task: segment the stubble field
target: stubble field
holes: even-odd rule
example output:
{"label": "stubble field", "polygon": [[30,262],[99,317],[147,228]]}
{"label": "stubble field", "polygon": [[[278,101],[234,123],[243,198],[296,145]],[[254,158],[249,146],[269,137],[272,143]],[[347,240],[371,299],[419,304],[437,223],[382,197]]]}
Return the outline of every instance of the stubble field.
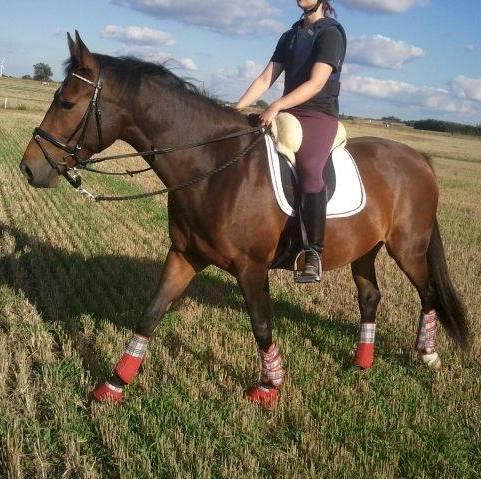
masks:
{"label": "stubble field", "polygon": [[[349,267],[326,274],[321,286],[304,288],[296,286],[287,272],[271,272],[275,333],[289,371],[279,406],[273,411],[258,410],[243,398],[243,390],[258,378],[257,351],[240,292],[231,277],[211,267],[194,281],[183,298],[166,316],[151,344],[143,373],[128,390],[124,406],[89,404],[87,396],[95,384],[107,377],[126,344],[136,320],[152,294],[169,245],[165,198],[115,204],[93,204],[75,194],[65,183],[55,190],[35,190],[20,176],[18,165],[34,126],[39,124],[54,89],[32,82],[0,78],[0,105],[7,95],[16,109],[0,110],[0,477],[16,478],[365,478],[478,478],[481,473],[481,365],[480,361],[481,211],[481,141],[474,138],[424,132],[365,123],[345,123],[350,136],[377,135],[401,141],[432,155],[441,190],[439,219],[452,279],[466,303],[474,347],[462,358],[441,332],[438,347],[445,366],[438,374],[427,370],[413,352],[420,303],[414,289],[383,250],[377,259],[377,274],[383,296],[378,315],[377,355],[374,369],[362,373],[351,367],[360,316]],[[159,184],[154,177],[127,181],[105,177],[84,176],[93,189],[118,193],[137,192]]]}

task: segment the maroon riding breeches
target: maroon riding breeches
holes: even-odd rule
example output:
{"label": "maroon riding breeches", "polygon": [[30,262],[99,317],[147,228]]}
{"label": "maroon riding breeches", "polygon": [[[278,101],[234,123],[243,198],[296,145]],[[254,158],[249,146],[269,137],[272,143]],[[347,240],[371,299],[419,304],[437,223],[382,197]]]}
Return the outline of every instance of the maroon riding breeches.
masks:
{"label": "maroon riding breeches", "polygon": [[324,187],[324,182],[322,176],[324,168],[329,158],[330,151],[337,132],[338,124],[338,119],[323,112],[313,110],[292,108],[285,111],[292,114],[300,121],[303,132],[303,139],[300,149],[296,154],[296,163],[300,178],[301,188],[303,193],[313,193],[322,191]]}

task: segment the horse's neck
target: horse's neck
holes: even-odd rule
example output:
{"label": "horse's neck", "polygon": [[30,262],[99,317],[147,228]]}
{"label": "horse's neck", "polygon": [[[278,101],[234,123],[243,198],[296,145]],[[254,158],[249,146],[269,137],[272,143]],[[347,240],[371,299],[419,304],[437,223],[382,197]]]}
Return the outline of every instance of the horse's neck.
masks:
{"label": "horse's neck", "polygon": [[[202,142],[221,136],[226,133],[246,128],[246,121],[237,113],[224,110],[206,99],[181,89],[164,88],[158,85],[146,85],[138,96],[138,104],[130,106],[131,125],[127,128],[123,139],[139,151],[144,151],[159,147],[182,145],[189,143]],[[205,171],[215,165],[215,155],[195,155],[195,150],[190,151],[182,150],[177,153],[168,155],[168,158],[158,157],[152,167],[165,184],[169,186],[183,181],[201,170]]]}

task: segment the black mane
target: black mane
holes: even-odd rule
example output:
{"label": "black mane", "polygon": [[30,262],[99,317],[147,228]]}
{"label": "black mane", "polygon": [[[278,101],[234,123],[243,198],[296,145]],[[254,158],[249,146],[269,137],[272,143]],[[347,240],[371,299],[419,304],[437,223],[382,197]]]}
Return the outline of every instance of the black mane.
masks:
{"label": "black mane", "polygon": [[[99,63],[102,70],[108,69],[113,72],[117,79],[121,82],[123,90],[127,95],[135,95],[138,93],[142,80],[147,77],[155,80],[161,85],[185,91],[223,110],[233,113],[238,113],[235,109],[224,105],[204,90],[199,88],[190,81],[175,74],[164,65],[141,60],[137,58],[128,56],[122,57],[114,57],[106,55],[94,53],[93,55]],[[66,76],[79,67],[77,59],[72,57],[65,61],[64,65]]]}

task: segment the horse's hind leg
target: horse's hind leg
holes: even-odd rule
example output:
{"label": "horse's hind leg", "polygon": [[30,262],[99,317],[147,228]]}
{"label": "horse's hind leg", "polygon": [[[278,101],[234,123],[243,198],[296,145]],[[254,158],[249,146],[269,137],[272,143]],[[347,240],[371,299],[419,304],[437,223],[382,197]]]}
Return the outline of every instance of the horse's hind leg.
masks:
{"label": "horse's hind leg", "polygon": [[247,306],[251,321],[252,330],[257,344],[262,368],[260,382],[247,391],[247,397],[254,402],[263,406],[272,407],[278,399],[278,389],[284,381],[285,372],[282,366],[282,358],[276,345],[272,340],[272,330],[268,276],[268,266],[250,262],[240,268],[236,276]]}
{"label": "horse's hind leg", "polygon": [[386,245],[389,255],[393,257],[400,268],[407,276],[418,292],[421,302],[422,309],[420,315],[416,346],[417,351],[421,354],[424,362],[433,369],[437,369],[442,365],[438,354],[435,350],[435,341],[437,322],[437,314],[435,309],[436,303],[436,293],[430,278],[427,254],[431,230],[429,229],[426,235],[391,235]]}
{"label": "horse's hind leg", "polygon": [[375,248],[351,264],[352,275],[358,290],[358,301],[361,317],[360,335],[355,354],[355,365],[363,369],[371,368],[374,359],[375,335],[375,322],[377,309],[381,296],[377,282],[375,268],[375,259],[378,252],[382,245],[380,242]]}
{"label": "horse's hind leg", "polygon": [[197,272],[203,269],[206,265],[187,257],[183,254],[172,249],[168,253],[162,272],[157,292],[147,308],[144,312],[139,321],[134,335],[129,342],[126,350],[114,369],[113,376],[105,383],[98,386],[92,393],[93,398],[98,401],[112,400],[121,402],[123,398],[123,387],[132,382],[137,375],[144,358],[149,340],[159,323],[162,317],[169,308],[173,301],[177,299],[183,292]]}

